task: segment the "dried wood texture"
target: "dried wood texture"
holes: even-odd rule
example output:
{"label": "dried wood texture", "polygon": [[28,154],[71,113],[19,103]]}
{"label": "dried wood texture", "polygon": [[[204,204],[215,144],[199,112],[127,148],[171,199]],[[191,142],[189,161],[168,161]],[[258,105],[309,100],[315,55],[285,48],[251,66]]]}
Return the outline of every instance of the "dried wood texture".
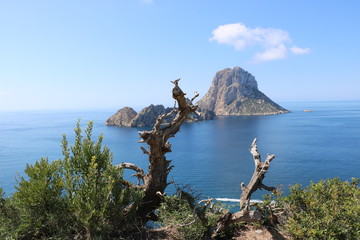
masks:
{"label": "dried wood texture", "polygon": [[[198,107],[191,102],[198,96],[197,92],[191,100],[187,100],[184,95],[186,95],[179,86],[178,83],[180,79],[171,82],[175,85],[172,91],[172,97],[177,101],[178,108],[174,108],[172,112],[165,114],[159,116],[151,131],[142,131],[138,133],[141,139],[139,142],[148,144],[148,149],[141,147],[144,154],[148,155],[149,164],[148,169],[148,173],[145,175],[143,170],[136,166],[123,164],[122,167],[132,169],[138,173],[134,175],[145,182],[141,187],[145,193],[140,206],[136,210],[136,216],[144,220],[152,219],[154,216],[153,211],[158,208],[161,202],[161,198],[168,184],[167,177],[173,166],[170,165],[171,161],[166,159],[166,153],[171,152],[171,145],[168,140],[172,137],[179,131],[182,124],[188,117],[191,112],[195,112]],[[168,126],[162,126],[163,120],[176,112],[176,115]]]}
{"label": "dried wood texture", "polygon": [[261,163],[261,158],[260,154],[257,149],[257,141],[255,138],[251,146],[250,151],[253,157],[255,168],[254,172],[250,181],[247,186],[243,183],[241,183],[242,193],[240,197],[240,211],[232,214],[229,210],[225,211],[222,217],[218,219],[217,226],[214,236],[226,230],[230,224],[242,221],[247,222],[253,222],[261,220],[262,216],[261,212],[258,210],[250,210],[250,201],[252,193],[259,189],[264,189],[270,191],[275,191],[277,188],[265,186],[262,182],[270,166],[270,162],[275,158],[275,155],[268,155],[265,161]]}
{"label": "dried wood texture", "polygon": [[276,189],[277,188],[265,186],[262,182],[266,173],[268,170],[270,166],[270,162],[275,158],[275,155],[267,155],[266,161],[262,162],[261,163],[261,159],[260,154],[257,149],[257,142],[256,137],[251,145],[250,151],[253,157],[254,162],[255,166],[255,169],[251,179],[248,185],[246,187],[244,183],[241,183],[242,193],[240,197],[240,210],[247,209],[248,209],[252,193],[256,191],[258,189],[264,189],[270,191],[275,191]]}

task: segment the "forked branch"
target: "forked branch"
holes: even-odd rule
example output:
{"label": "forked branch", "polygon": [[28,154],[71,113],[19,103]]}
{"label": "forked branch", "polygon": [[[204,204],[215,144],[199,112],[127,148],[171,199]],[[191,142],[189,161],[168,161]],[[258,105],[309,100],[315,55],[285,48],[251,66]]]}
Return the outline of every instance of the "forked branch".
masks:
{"label": "forked branch", "polygon": [[242,193],[240,199],[240,210],[244,209],[248,209],[252,193],[256,191],[258,189],[262,189],[262,188],[269,191],[275,191],[276,189],[277,188],[265,186],[262,182],[263,180],[267,171],[270,166],[270,162],[275,158],[275,155],[267,155],[266,161],[262,162],[261,161],[261,157],[259,151],[258,153],[257,144],[257,140],[256,137],[251,145],[250,152],[252,154],[255,166],[254,172],[250,181],[248,185],[246,187],[244,183],[241,183]]}
{"label": "forked branch", "polygon": [[[187,119],[189,114],[197,109],[197,106],[194,106],[191,101],[186,100],[185,94],[178,85],[179,79],[171,82],[175,85],[172,91],[172,95],[178,106],[178,108],[174,107],[171,112],[161,115],[157,118],[156,122],[151,131],[140,131],[139,135],[141,139],[139,142],[146,143],[149,147],[148,149],[142,148],[143,153],[147,154],[149,162],[148,173],[144,174],[142,170],[137,172],[136,176],[143,180],[144,184],[142,186],[144,193],[140,206],[133,206],[133,210],[135,211],[138,218],[144,221],[148,220],[154,215],[153,212],[159,207],[162,200],[160,196],[164,193],[166,187],[168,186],[167,177],[173,166],[170,166],[170,161],[165,158],[166,153],[171,152],[171,145],[168,139],[175,136],[183,122]],[[169,124],[163,127],[164,119],[174,115],[176,115]],[[134,168],[134,164],[127,167],[136,171],[140,169]],[[191,99],[193,100],[199,95],[197,94]]]}
{"label": "forked branch", "polygon": [[160,130],[161,125],[163,124],[163,120],[168,117],[177,112],[177,110],[175,107],[168,113],[166,113],[159,116],[158,117],[156,120],[156,122],[153,127],[153,130],[156,131]]}
{"label": "forked branch", "polygon": [[270,162],[275,158],[275,155],[268,155],[265,161],[261,163],[261,157],[258,151],[257,146],[257,141],[255,138],[251,145],[250,152],[252,154],[255,167],[255,169],[251,179],[248,185],[245,185],[245,183],[241,183],[242,193],[240,197],[240,211],[232,214],[229,210],[225,211],[223,215],[219,218],[217,222],[217,227],[214,236],[216,236],[220,233],[226,230],[230,224],[235,223],[240,221],[249,222],[253,222],[261,220],[263,214],[258,210],[250,210],[250,201],[252,193],[259,189],[263,189],[274,192],[277,188],[265,186],[262,182],[267,171],[270,166]]}

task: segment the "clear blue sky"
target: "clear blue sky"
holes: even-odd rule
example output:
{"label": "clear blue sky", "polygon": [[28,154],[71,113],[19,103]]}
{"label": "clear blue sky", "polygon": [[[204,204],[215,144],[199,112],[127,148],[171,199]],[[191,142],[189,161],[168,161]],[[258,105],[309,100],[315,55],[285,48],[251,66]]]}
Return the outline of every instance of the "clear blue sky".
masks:
{"label": "clear blue sky", "polygon": [[286,0],[269,1],[243,0],[203,0],[120,0],[84,1],[52,0],[36,1],[0,0],[0,110],[43,109],[118,109],[124,106],[145,107],[151,103],[172,105],[170,81],[180,77],[183,90],[190,96],[197,90],[202,97],[209,88],[215,72],[224,68],[239,66],[253,74],[258,81],[259,89],[277,102],[298,101],[360,100],[360,1]]}

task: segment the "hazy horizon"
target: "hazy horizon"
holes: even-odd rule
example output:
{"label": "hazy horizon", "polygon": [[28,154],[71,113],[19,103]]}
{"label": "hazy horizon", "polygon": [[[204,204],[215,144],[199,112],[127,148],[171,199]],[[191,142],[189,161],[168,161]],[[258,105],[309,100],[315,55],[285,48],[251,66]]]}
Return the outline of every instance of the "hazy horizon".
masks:
{"label": "hazy horizon", "polygon": [[360,30],[358,26],[360,1],[351,0],[346,2],[310,1],[293,2],[282,0],[274,2],[262,1],[230,1],[222,2],[211,0],[205,2],[195,1],[136,0],[75,2],[66,0],[59,2],[39,0],[30,2],[8,1],[0,3],[0,82],[0,111],[35,110],[117,109],[128,106],[138,109],[153,104],[173,105],[170,81],[179,78],[182,89],[191,97],[194,91],[201,93],[199,99],[207,92],[217,71],[238,66],[255,76],[260,90],[277,103],[325,101],[360,101],[360,86],[359,49]]}

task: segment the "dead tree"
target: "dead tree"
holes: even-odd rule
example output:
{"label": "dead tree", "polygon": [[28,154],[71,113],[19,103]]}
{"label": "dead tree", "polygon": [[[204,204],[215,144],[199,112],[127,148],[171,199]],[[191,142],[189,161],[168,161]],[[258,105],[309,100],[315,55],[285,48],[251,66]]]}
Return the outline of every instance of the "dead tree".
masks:
{"label": "dead tree", "polygon": [[254,172],[250,181],[247,187],[243,182],[241,185],[242,193],[240,197],[240,212],[232,213],[227,209],[222,216],[218,219],[216,231],[215,231],[214,235],[217,235],[222,232],[226,230],[230,224],[243,221],[244,222],[253,222],[258,221],[262,219],[262,213],[258,209],[252,210],[250,208],[250,202],[251,196],[255,191],[259,189],[263,189],[274,192],[277,188],[265,186],[262,182],[267,171],[270,166],[270,162],[275,158],[275,155],[268,155],[265,161],[261,163],[261,158],[257,148],[256,138],[251,145],[250,151],[253,157],[255,168]]}
{"label": "dead tree", "polygon": [[[168,140],[172,137],[179,131],[182,124],[187,119],[189,114],[196,111],[197,106],[192,103],[195,98],[200,95],[196,93],[194,97],[189,101],[185,98],[185,94],[178,85],[179,79],[171,82],[175,85],[172,91],[172,96],[176,101],[178,107],[173,109],[170,113],[160,115],[157,119],[151,131],[143,131],[139,132],[140,139],[139,143],[145,143],[148,145],[148,149],[141,147],[144,154],[148,155],[149,165],[147,174],[145,174],[143,170],[134,164],[123,163],[119,165],[119,167],[131,169],[138,172],[132,176],[138,177],[139,188],[143,190],[144,194],[140,206],[129,206],[129,211],[135,210],[130,208],[136,207],[136,216],[145,221],[149,219],[155,220],[156,216],[152,212],[158,208],[161,202],[161,199],[168,184],[167,177],[173,166],[170,165],[171,161],[166,159],[165,154],[171,151],[171,145]],[[163,120],[176,113],[170,124],[163,126]],[[142,180],[144,184],[140,185],[140,180]]]}

